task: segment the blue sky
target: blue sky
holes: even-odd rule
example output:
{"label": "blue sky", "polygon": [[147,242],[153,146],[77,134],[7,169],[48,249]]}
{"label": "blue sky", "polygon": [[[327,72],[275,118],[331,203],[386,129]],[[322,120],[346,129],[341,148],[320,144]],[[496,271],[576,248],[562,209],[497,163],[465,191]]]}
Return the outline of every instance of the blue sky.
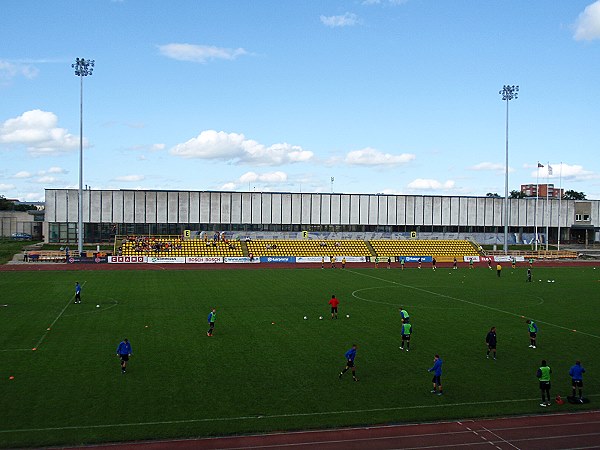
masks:
{"label": "blue sky", "polygon": [[520,85],[519,97],[509,104],[509,190],[536,181],[538,160],[544,164],[539,177],[600,200],[600,0],[507,1],[455,0],[266,0],[244,1],[222,0],[121,0],[57,1],[4,0],[0,22],[0,195],[21,200],[43,200],[44,188],[78,187],[79,147],[79,81],[70,65],[79,57],[95,60],[94,73],[84,80],[84,183],[92,188],[320,192],[334,192],[482,196],[489,192],[504,194],[506,104],[498,93],[505,84]]}

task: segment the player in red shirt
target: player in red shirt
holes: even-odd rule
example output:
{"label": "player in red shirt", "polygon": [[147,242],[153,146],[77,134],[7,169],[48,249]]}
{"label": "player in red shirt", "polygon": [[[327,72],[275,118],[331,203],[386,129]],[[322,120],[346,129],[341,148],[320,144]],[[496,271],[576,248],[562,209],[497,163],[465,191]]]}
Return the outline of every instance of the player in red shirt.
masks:
{"label": "player in red shirt", "polygon": [[336,295],[332,295],[331,300],[328,302],[330,306],[331,304],[331,318],[333,319],[337,319],[338,311],[339,300],[334,296]]}

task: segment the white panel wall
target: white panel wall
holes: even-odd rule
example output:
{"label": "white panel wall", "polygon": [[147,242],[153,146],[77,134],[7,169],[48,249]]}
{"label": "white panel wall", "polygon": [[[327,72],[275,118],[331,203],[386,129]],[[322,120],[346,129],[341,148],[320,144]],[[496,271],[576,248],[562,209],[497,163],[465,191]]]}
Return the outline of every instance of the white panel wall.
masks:
{"label": "white panel wall", "polygon": [[494,198],[490,197],[484,199],[485,203],[485,209],[484,214],[485,216],[484,221],[484,225],[487,226],[493,226],[494,224]]}
{"label": "white panel wall", "polygon": [[[520,201],[517,199],[509,199],[508,209],[509,213],[509,223],[508,221],[510,227],[518,227],[520,223],[519,214],[519,205]],[[503,226],[504,222],[503,213],[504,215],[503,200],[496,200],[495,207],[495,221],[494,225],[499,226]]]}
{"label": "white panel wall", "polygon": [[423,224],[427,226],[431,226],[433,223],[433,197],[424,197],[423,200]]}
{"label": "white panel wall", "polygon": [[189,212],[190,210],[190,192],[179,192],[178,215],[179,223],[186,224],[190,222],[189,218],[190,218]]}
{"label": "white panel wall", "polygon": [[350,215],[351,207],[351,195],[340,195],[340,223],[347,224],[356,223],[351,221]]}
{"label": "white panel wall", "polygon": [[[157,192],[153,191],[147,191],[145,198],[145,215],[146,223],[158,223],[157,218]],[[165,210],[164,205],[160,208]]]}
{"label": "white panel wall", "polygon": [[200,223],[210,223],[210,192],[200,192]]}
{"label": "white panel wall", "polygon": [[68,217],[67,190],[62,191],[56,191],[55,201],[56,209],[55,220],[58,222],[66,222]]}
{"label": "white panel wall", "polygon": [[242,197],[241,193],[233,192],[231,195],[231,224],[242,224]]}
{"label": "white panel wall", "polygon": [[302,209],[301,222],[303,224],[310,224],[311,222],[311,195],[309,194],[302,194],[301,197],[301,211]]}
{"label": "white panel wall", "polygon": [[477,215],[476,220],[476,225],[479,226],[484,226],[485,224],[485,209],[486,199],[484,198],[477,198],[473,200],[475,200],[476,215]]}
{"label": "white panel wall", "polygon": [[231,223],[231,192],[223,192],[219,194],[220,200],[220,213],[219,222],[223,224],[227,224]]}
{"label": "white panel wall", "polygon": [[282,202],[283,194],[277,193],[271,194],[271,223],[276,224],[282,224]]}
{"label": "white panel wall", "polygon": [[124,223],[134,223],[134,191],[123,191],[124,202],[123,207],[124,211],[123,215],[124,219]]}
{"label": "white panel wall", "polygon": [[406,197],[404,196],[399,196],[396,201],[397,205],[396,212],[397,210],[397,222],[399,225],[403,225],[407,224],[406,213]]}
{"label": "white panel wall", "polygon": [[366,197],[365,201],[367,201],[368,209],[369,213],[368,216],[368,220],[367,224],[374,225],[378,225],[378,217],[379,207],[378,203],[379,201],[378,196],[374,195],[367,196],[362,196],[361,201]]}
{"label": "white panel wall", "polygon": [[330,205],[330,223],[336,225],[341,223],[341,196],[337,194],[330,195],[331,200]]}
{"label": "white panel wall", "polygon": [[101,222],[110,223],[112,218],[113,203],[112,200],[112,191],[102,191],[101,196],[101,203],[102,201],[101,210]]}
{"label": "white panel wall", "polygon": [[168,202],[167,208],[168,212],[167,221],[169,223],[178,223],[178,211],[179,207],[178,202],[178,192],[168,192],[167,202]]}
{"label": "white panel wall", "polygon": [[252,205],[252,217],[251,219],[253,224],[260,224],[262,219],[262,208],[261,199],[262,193],[251,193]]}
{"label": "white panel wall", "polygon": [[459,203],[459,222],[462,226],[473,225],[474,225],[473,221],[475,220],[474,216],[470,224],[468,217],[469,216],[468,212],[468,208],[469,198],[458,197]]}
{"label": "white panel wall", "polygon": [[242,223],[248,224],[252,223],[252,193],[242,193],[242,200],[241,198],[242,206]]}
{"label": "white panel wall", "polygon": [[377,223],[380,225],[388,225],[388,197],[382,195],[377,197],[378,199],[378,219]]}
{"label": "white panel wall", "polygon": [[320,223],[327,225],[331,224],[331,206],[332,196],[329,194],[322,194],[321,197]]}
{"label": "white panel wall", "polygon": [[387,196],[387,221],[386,223],[390,225],[394,225],[398,222],[396,222],[397,218],[397,204],[396,197],[394,196]]}
{"label": "white panel wall", "polygon": [[[90,191],[90,222],[96,223],[101,221],[101,203],[102,191]],[[69,216],[67,220],[71,222],[78,222],[77,213],[77,190],[69,190],[68,192],[69,212]],[[75,213],[73,216],[73,210]]]}
{"label": "white panel wall", "polygon": [[367,195],[360,195],[358,196],[359,200],[359,224],[368,224],[369,222],[369,196]]}
{"label": "white panel wall", "polygon": [[281,223],[287,224],[296,223],[292,219],[292,194],[285,193],[287,194],[282,194],[281,215]]}
{"label": "white panel wall", "polygon": [[82,192],[83,204],[83,213],[82,217],[84,223],[89,222],[90,222],[90,214],[91,196],[91,192],[93,192],[89,190],[85,190]]}
{"label": "white panel wall", "polygon": [[134,200],[135,204],[134,211],[134,219],[135,223],[145,223],[146,219],[145,215],[146,205],[145,191],[134,191]]}
{"label": "white panel wall", "polygon": [[191,223],[200,223],[200,207],[199,209],[200,193],[198,192],[190,192],[190,198],[189,221]]}
{"label": "white panel wall", "polygon": [[216,192],[210,192],[209,195],[210,206],[209,219],[210,223],[216,223],[214,224],[220,223],[221,213],[221,197],[220,193]]}
{"label": "white panel wall", "polygon": [[406,225],[415,225],[415,197],[410,196],[406,196],[405,199],[406,206],[405,209],[405,217]]}
{"label": "white panel wall", "polygon": [[321,194],[311,194],[311,217],[310,224],[321,224]]}
{"label": "white panel wall", "polygon": [[359,195],[353,194],[350,197],[350,211],[349,224],[357,224],[361,223],[360,218],[360,199]]}
{"label": "white panel wall", "polygon": [[113,191],[113,206],[112,217],[111,222],[116,223],[123,223],[123,191]]}
{"label": "white panel wall", "polygon": [[441,218],[440,222],[442,226],[447,226],[451,224],[452,208],[452,198],[448,197],[441,197]]}
{"label": "white panel wall", "polygon": [[292,206],[292,224],[302,224],[302,194],[292,194],[291,199],[292,203],[291,208]]}
{"label": "white panel wall", "polygon": [[262,207],[261,223],[268,224],[272,224],[272,199],[270,193],[262,193],[261,196],[261,209]]}

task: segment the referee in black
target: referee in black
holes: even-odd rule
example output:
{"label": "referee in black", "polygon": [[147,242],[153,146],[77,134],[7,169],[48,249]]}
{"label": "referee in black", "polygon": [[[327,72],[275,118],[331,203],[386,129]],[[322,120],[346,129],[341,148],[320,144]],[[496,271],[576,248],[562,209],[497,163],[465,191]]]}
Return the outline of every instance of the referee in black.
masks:
{"label": "referee in black", "polygon": [[496,350],[497,342],[496,331],[496,327],[491,327],[491,328],[486,337],[486,343],[488,347],[486,357],[487,358],[489,359],[490,352],[493,352],[493,359],[496,360]]}

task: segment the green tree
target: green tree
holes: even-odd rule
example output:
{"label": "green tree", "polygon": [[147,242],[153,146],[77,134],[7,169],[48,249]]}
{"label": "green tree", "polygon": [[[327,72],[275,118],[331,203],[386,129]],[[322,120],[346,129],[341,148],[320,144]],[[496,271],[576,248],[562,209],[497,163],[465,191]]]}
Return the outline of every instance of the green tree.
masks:
{"label": "green tree", "polygon": [[582,200],[586,199],[586,195],[582,192],[578,192],[573,190],[566,190],[563,196],[563,199],[572,200]]}
{"label": "green tree", "polygon": [[524,198],[528,197],[524,192],[515,190],[511,190],[510,193],[509,198],[515,199]]}
{"label": "green tree", "polygon": [[490,197],[499,198],[500,196],[499,194],[495,193],[486,193],[486,197]]}

